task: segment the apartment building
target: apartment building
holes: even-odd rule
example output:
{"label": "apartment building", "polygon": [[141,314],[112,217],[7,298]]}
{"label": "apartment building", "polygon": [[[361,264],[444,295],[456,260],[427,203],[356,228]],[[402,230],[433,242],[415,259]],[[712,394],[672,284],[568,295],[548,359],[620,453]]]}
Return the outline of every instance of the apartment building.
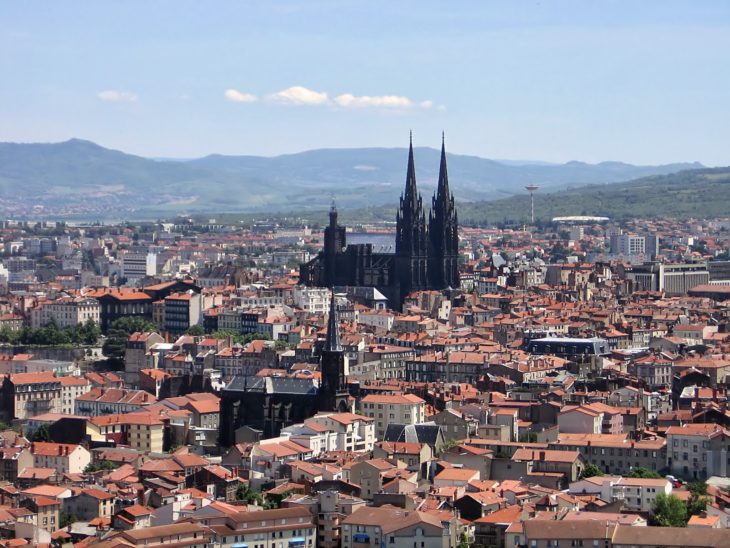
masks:
{"label": "apartment building", "polygon": [[386,507],[365,507],[357,510],[341,522],[341,548],[352,548],[377,547],[410,548],[416,546],[420,548],[445,548],[456,545],[455,525],[448,522],[444,524],[439,517],[429,513],[384,506]]}
{"label": "apartment building", "polygon": [[374,418],[351,413],[319,413],[305,421],[304,425],[316,424],[324,427],[335,434],[335,450],[359,452],[364,451],[372,451],[376,440]]}
{"label": "apartment building", "polygon": [[164,299],[164,330],[174,334],[181,334],[188,330],[191,326],[202,324],[202,296],[192,290],[184,292],[173,293]]}
{"label": "apartment building", "polygon": [[587,463],[595,464],[607,474],[628,475],[633,469],[641,467],[658,472],[665,467],[667,455],[667,443],[665,439],[661,438],[632,441],[625,434],[615,435],[600,434],[596,435],[560,433],[558,440],[549,443],[548,447],[552,450],[558,450],[579,451]]}
{"label": "apartment building", "polygon": [[211,529],[201,524],[184,522],[174,524],[121,531],[108,537],[109,541],[120,545],[141,546],[148,548],[156,548],[166,546],[173,546],[177,548],[210,548],[210,543],[215,535]]}
{"label": "apartment building", "polygon": [[326,288],[296,286],[292,293],[293,302],[295,306],[310,314],[325,314],[329,307],[331,296],[331,290]]}
{"label": "apartment building", "polygon": [[419,397],[411,394],[399,395],[371,394],[364,397],[361,401],[361,413],[375,421],[375,435],[377,439],[383,439],[388,424],[399,424],[412,425],[424,422],[425,418],[425,401]]}
{"label": "apartment building", "polygon": [[205,519],[215,530],[219,548],[229,548],[246,546],[264,548],[315,548],[317,536],[314,517],[306,507],[285,508],[228,514],[217,520]]}
{"label": "apartment building", "polygon": [[61,386],[61,413],[68,415],[74,414],[75,408],[75,400],[87,392],[91,389],[91,383],[84,377],[66,376],[57,378]]}
{"label": "apartment building", "polygon": [[671,473],[679,477],[695,479],[704,479],[712,475],[727,476],[728,470],[728,454],[730,454],[730,431],[717,424],[701,424],[685,424],[681,426],[670,426],[666,431],[667,445],[667,465]]}
{"label": "apartment building", "polygon": [[100,312],[101,308],[98,301],[92,298],[80,297],[76,298],[66,297],[50,302],[41,303],[35,308],[30,311],[31,327],[37,329],[54,322],[61,329],[85,324],[87,321],[92,320],[98,325],[100,321]]}
{"label": "apartment building", "polygon": [[33,455],[34,460],[33,465],[36,468],[49,468],[54,469],[59,476],[63,474],[78,474],[83,472],[85,468],[91,461],[91,455],[89,451],[81,445],[44,442],[35,442],[31,444],[30,450]]}
{"label": "apartment building", "polygon": [[111,519],[114,512],[114,508],[115,496],[108,492],[95,488],[88,488],[70,497],[63,499],[63,509],[67,514],[76,516],[80,520],[84,520],[88,521],[96,518]]}
{"label": "apartment building", "polygon": [[60,380],[50,371],[33,373],[18,373],[5,377],[0,388],[0,407],[4,420],[9,421],[15,419],[27,419],[41,414],[62,412],[62,386]]}
{"label": "apartment building", "polygon": [[131,250],[124,252],[121,256],[121,277],[126,279],[129,283],[150,276],[154,276],[157,272],[157,255],[154,253],[150,253],[145,250]]}
{"label": "apartment building", "polygon": [[157,402],[156,398],[148,392],[141,390],[131,390],[116,388],[93,388],[84,394],[76,398],[74,414],[82,416],[96,416],[110,414],[129,413],[143,409],[145,407]]}
{"label": "apartment building", "polygon": [[601,520],[525,520],[519,529],[509,528],[505,536],[505,548],[525,547],[536,548],[574,547],[629,548],[683,547],[681,548],[722,548],[727,546],[727,531],[722,529],[703,528],[653,527],[649,530],[645,527],[630,525],[623,525]]}
{"label": "apartment building", "polygon": [[127,428],[127,442],[132,448],[144,453],[162,453],[164,450],[164,422],[156,416],[143,413],[130,413],[122,416]]}
{"label": "apartment building", "polygon": [[126,344],[124,361],[125,367],[124,375],[126,384],[131,387],[136,387],[139,383],[139,372],[148,367],[147,362],[147,354],[155,344],[165,343],[163,337],[158,334],[153,332],[141,333],[137,332],[132,334],[128,339]]}

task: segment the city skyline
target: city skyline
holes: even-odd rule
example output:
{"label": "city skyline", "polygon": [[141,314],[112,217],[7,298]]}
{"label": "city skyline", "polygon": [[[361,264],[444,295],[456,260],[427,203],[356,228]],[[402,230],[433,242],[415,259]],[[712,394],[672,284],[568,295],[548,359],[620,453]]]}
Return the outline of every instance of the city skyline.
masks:
{"label": "city skyline", "polygon": [[222,2],[204,6],[188,2],[42,5],[9,3],[0,7],[0,68],[10,77],[0,91],[0,141],[54,142],[76,137],[142,156],[191,158],[212,153],[271,156],[318,148],[401,147],[405,133],[412,128],[416,145],[437,147],[441,130],[446,130],[450,151],[488,158],[555,162],[616,160],[642,165],[696,160],[710,166],[730,164],[724,145],[728,139],[730,77],[722,68],[730,50],[730,7],[725,3],[658,2],[595,4],[568,1],[546,4],[462,3],[447,10],[435,3],[367,4],[361,2],[249,4]]}

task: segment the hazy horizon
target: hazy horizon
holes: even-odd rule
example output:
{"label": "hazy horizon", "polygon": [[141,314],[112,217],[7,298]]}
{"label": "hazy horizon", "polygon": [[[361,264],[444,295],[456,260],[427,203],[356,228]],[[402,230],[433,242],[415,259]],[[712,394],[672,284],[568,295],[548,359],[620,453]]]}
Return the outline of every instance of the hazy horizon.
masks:
{"label": "hazy horizon", "polygon": [[465,2],[448,6],[435,2],[374,3],[370,2],[218,2],[201,4],[190,0],[150,2],[132,1],[121,3],[5,3],[0,6],[0,69],[8,76],[0,90],[0,142],[59,142],[74,137],[147,158],[192,159],[212,154],[275,156],[325,148],[403,148],[412,129],[415,146],[439,147],[441,131],[446,130],[448,151],[482,158],[549,163],[618,161],[642,166],[696,161],[708,166],[729,166],[730,116],[730,73],[724,68],[730,55],[730,2],[665,1],[593,3],[564,0],[548,3]]}
{"label": "hazy horizon", "polygon": [[[102,143],[79,137],[72,137],[62,141],[0,141],[0,144],[39,145],[49,145],[60,144],[75,140],[89,142],[104,148],[156,161],[184,162],[198,160],[211,156],[249,156],[265,158],[273,158],[296,155],[314,151],[338,150],[379,149],[408,151],[408,146],[343,146],[330,146],[286,152],[275,154],[250,154],[243,152],[239,153],[225,154],[213,151],[199,156],[182,157],[166,156],[157,156],[133,153],[120,148],[106,146]],[[609,163],[624,163],[639,166],[652,164],[632,164],[619,159],[605,159],[590,163],[580,159],[572,159],[565,162],[554,162],[538,159],[512,158],[494,158],[454,151],[447,147],[447,155],[453,155],[473,157],[513,166],[531,165],[540,166],[558,166],[573,162],[594,165]],[[659,165],[700,163],[704,167],[730,167],[723,165],[712,166],[693,160],[685,161],[669,162]],[[441,147],[433,146],[414,146],[414,150],[427,149],[439,151]]]}

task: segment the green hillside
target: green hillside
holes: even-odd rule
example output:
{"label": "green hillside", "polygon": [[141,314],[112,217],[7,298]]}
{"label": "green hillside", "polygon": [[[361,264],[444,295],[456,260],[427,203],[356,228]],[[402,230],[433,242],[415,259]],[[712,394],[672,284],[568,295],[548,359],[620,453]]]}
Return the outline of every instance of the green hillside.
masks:
{"label": "green hillside", "polygon": [[[682,219],[693,217],[711,218],[730,215],[730,167],[684,171],[673,174],[647,177],[628,182],[587,186],[551,193],[535,193],[535,220],[547,221],[557,216],[585,215],[604,216],[618,220],[641,217],[665,217]],[[458,204],[459,221],[466,224],[491,224],[506,221],[528,222],[530,213],[529,196],[525,191],[524,195],[498,200]]]}

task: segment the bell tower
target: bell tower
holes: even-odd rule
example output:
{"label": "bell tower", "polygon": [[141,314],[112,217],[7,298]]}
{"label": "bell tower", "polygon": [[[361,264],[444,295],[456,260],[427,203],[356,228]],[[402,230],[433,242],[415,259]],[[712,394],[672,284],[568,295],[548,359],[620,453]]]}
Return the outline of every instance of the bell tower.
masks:
{"label": "bell tower", "polygon": [[347,412],[352,410],[349,401],[349,394],[347,384],[347,358],[341,344],[339,318],[335,293],[333,288],[331,298],[326,339],[321,355],[320,369],[322,380],[320,391],[320,411],[326,411]]}

